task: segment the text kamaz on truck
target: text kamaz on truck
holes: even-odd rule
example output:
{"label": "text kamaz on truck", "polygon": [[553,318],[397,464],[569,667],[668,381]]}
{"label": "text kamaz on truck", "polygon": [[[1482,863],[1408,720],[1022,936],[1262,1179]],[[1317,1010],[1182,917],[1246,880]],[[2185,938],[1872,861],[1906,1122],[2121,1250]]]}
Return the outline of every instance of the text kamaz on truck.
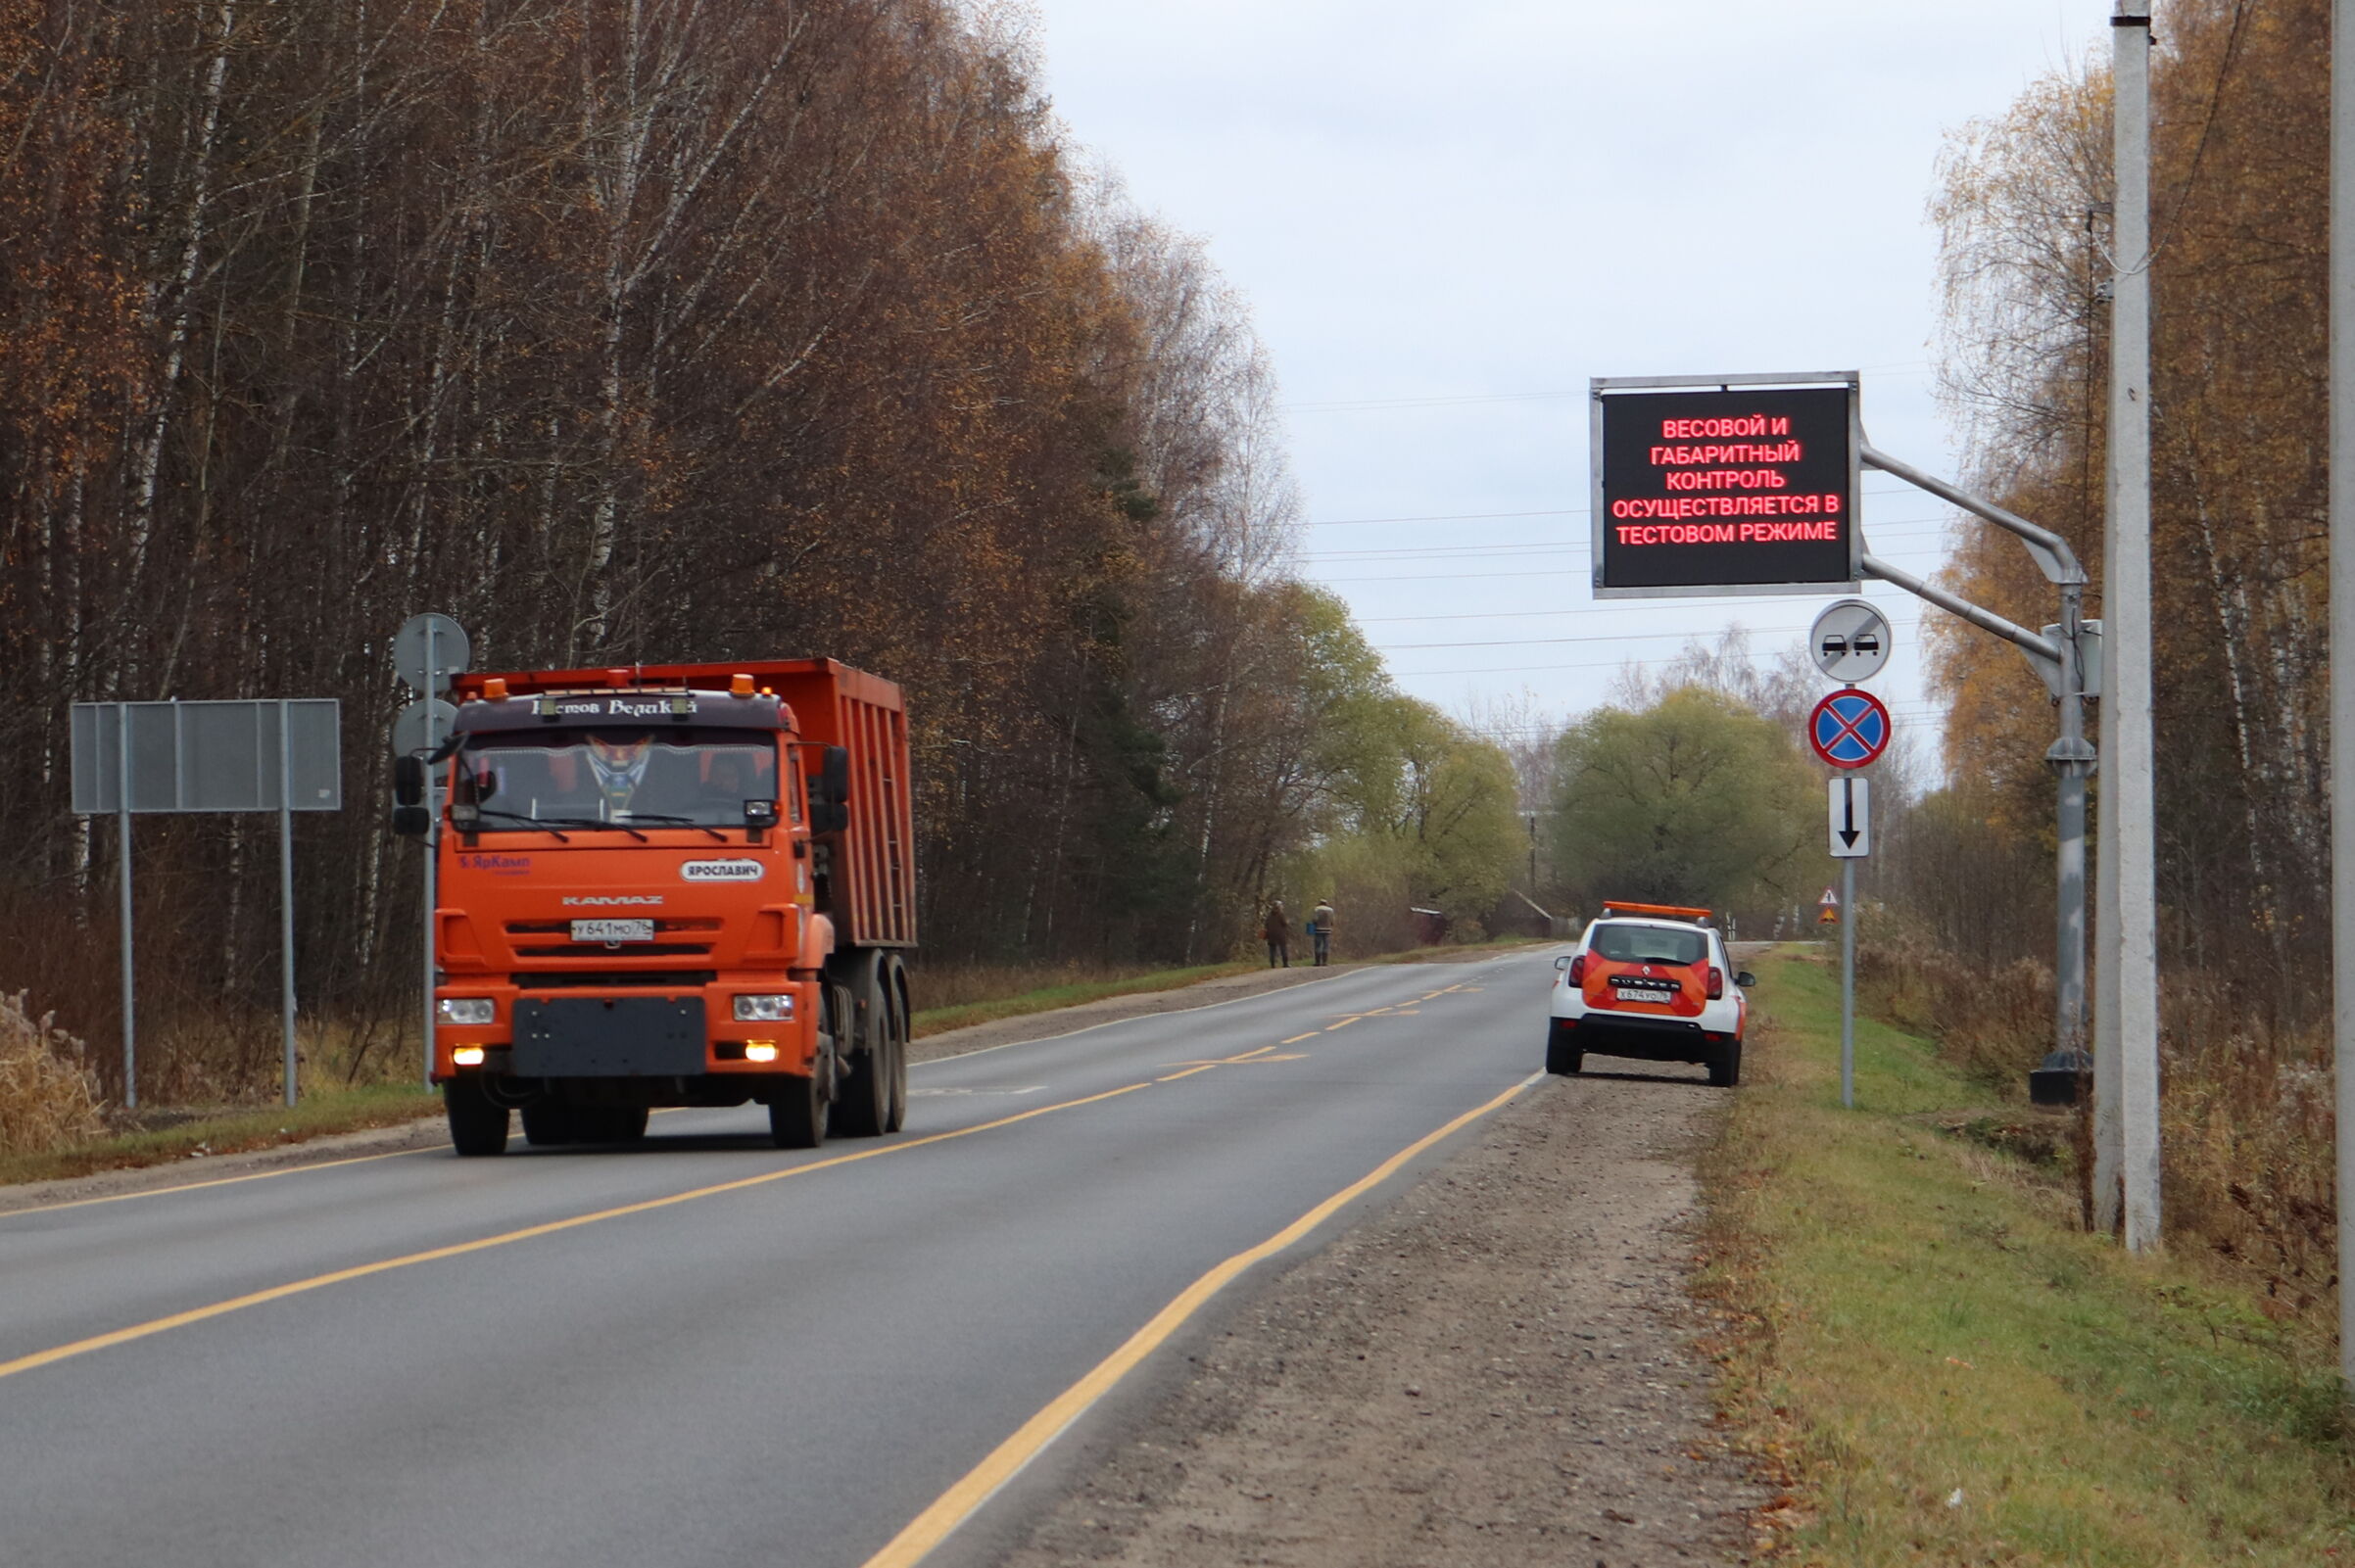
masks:
{"label": "text kamaz on truck", "polygon": [[404,765],[396,824],[409,833],[436,828],[434,1081],[443,1087],[453,1143],[462,1156],[503,1153],[513,1110],[534,1145],[636,1140],[653,1107],[765,1105],[778,1146],[808,1149],[832,1131],[866,1136],[897,1129],[905,1116],[909,995],[902,956],[915,945],[907,752],[903,698],[892,683],[824,659],[465,676],[457,684],[454,736],[437,759],[449,796],[438,825],[423,805],[426,768]]}

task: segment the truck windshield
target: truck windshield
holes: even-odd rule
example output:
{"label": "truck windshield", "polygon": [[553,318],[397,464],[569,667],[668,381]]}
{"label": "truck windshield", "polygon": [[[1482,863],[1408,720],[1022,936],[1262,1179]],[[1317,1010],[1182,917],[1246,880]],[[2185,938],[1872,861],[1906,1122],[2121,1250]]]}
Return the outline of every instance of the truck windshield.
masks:
{"label": "truck windshield", "polygon": [[746,799],[779,801],[776,742],[753,731],[613,727],[609,728],[486,733],[469,738],[459,754],[456,798],[479,806],[498,828],[542,822],[558,827],[743,827]]}
{"label": "truck windshield", "polygon": [[1642,962],[1683,965],[1699,963],[1706,951],[1706,936],[1698,929],[1687,930],[1627,924],[1597,925],[1592,939],[1593,951],[1610,962]]}

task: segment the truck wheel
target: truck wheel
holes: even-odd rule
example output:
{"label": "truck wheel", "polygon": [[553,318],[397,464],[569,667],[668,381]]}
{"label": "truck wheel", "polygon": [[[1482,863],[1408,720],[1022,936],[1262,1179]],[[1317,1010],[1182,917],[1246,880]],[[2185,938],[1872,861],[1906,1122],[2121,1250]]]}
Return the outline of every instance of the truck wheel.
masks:
{"label": "truck wheel", "polygon": [[460,1157],[487,1157],[503,1155],[507,1142],[509,1118],[507,1107],[491,1100],[479,1075],[467,1074],[451,1078],[445,1085],[445,1105],[453,1145]]}
{"label": "truck wheel", "polygon": [[1721,1057],[1707,1064],[1709,1085],[1719,1087],[1733,1087],[1739,1084],[1742,1055],[1741,1042],[1737,1040],[1730,1045]]}
{"label": "truck wheel", "polygon": [[889,963],[885,989],[890,1026],[889,1030],[891,1065],[890,1105],[886,1132],[897,1132],[903,1128],[906,1117],[908,1091],[908,1051],[912,1032],[904,969],[894,957]]}
{"label": "truck wheel", "polygon": [[772,1141],[777,1148],[799,1150],[820,1148],[827,1132],[828,1111],[817,1075],[804,1078],[786,1078],[769,1107]]}
{"label": "truck wheel", "polygon": [[880,957],[870,955],[861,966],[851,987],[850,1049],[837,1065],[841,1072],[839,1095],[832,1112],[832,1130],[844,1136],[865,1137],[880,1135],[889,1129],[892,1073],[889,997]]}
{"label": "truck wheel", "polygon": [[1581,1071],[1583,1063],[1583,1050],[1578,1047],[1572,1033],[1553,1025],[1549,1030],[1546,1058],[1546,1069],[1549,1073],[1562,1075],[1575,1075]]}
{"label": "truck wheel", "polygon": [[574,1108],[559,1101],[542,1098],[524,1106],[521,1112],[522,1128],[527,1141],[535,1147],[555,1147],[579,1142],[582,1136]]}
{"label": "truck wheel", "polygon": [[782,1149],[815,1149],[822,1145],[829,1129],[829,1088],[840,1079],[838,1042],[846,1040],[849,993],[845,987],[828,985],[821,987],[822,1009],[818,1060],[809,1077],[785,1077],[769,1108],[773,1144]]}

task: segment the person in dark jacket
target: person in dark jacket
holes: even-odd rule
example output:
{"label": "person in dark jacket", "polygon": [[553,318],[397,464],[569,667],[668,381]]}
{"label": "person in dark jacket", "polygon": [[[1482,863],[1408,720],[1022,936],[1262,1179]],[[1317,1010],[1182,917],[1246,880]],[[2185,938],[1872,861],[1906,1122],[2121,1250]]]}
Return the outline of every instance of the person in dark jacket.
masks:
{"label": "person in dark jacket", "polygon": [[1271,902],[1264,924],[1262,934],[1268,945],[1270,967],[1289,967],[1289,924],[1280,900]]}

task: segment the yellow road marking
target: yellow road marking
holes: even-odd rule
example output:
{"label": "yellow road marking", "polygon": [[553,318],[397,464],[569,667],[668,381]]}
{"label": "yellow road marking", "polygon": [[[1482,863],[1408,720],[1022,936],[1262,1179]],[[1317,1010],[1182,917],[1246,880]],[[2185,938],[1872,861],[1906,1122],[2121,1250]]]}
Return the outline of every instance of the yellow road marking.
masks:
{"label": "yellow road marking", "polygon": [[1280,1043],[1287,1045],[1297,1043],[1314,1037],[1315,1033],[1320,1031],[1312,1031],[1288,1038]]}
{"label": "yellow road marking", "polygon": [[0,1363],[0,1379],[325,1287],[423,1263],[460,1257],[610,1219],[654,1211],[997,1128],[1055,1112],[1095,1103],[1151,1086],[1142,1082],[1069,1101],[1033,1109],[974,1126],[877,1147],[718,1184],[317,1275],[76,1341]]}
{"label": "yellow road marking", "polygon": [[1498,1110],[1543,1076],[1541,1072],[1524,1079],[1487,1103],[1457,1117],[1394,1155],[1358,1181],[1330,1197],[1265,1241],[1223,1261],[1197,1279],[1118,1349],[1033,1416],[930,1505],[862,1568],[913,1568],[1083,1413],[1237,1276],[1256,1263],[1295,1244],[1351,1202],[1383,1182],[1415,1158],[1466,1125]]}
{"label": "yellow road marking", "polygon": [[1346,1018],[1326,1026],[1324,1032],[1331,1032],[1359,1021],[1363,1015]]}

